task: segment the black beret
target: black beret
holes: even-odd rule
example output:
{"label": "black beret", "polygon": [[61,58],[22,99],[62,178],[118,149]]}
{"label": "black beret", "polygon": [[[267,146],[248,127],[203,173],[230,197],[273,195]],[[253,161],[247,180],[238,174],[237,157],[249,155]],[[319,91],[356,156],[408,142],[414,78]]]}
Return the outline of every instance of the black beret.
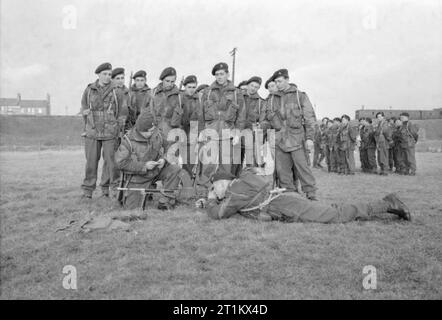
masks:
{"label": "black beret", "polygon": [[161,74],[159,79],[162,81],[165,78],[169,76],[175,76],[177,75],[176,70],[172,67],[168,67],[164,69]]}
{"label": "black beret", "polygon": [[345,118],[349,121],[350,121],[350,117],[348,115],[344,114],[345,115],[342,115],[341,119]]}
{"label": "black beret", "polygon": [[108,70],[112,70],[112,65],[110,63],[106,62],[107,63],[104,63],[98,66],[95,71],[95,74],[98,74],[103,71]]}
{"label": "black beret", "polygon": [[375,116],[377,119],[377,117],[380,113],[383,117],[385,116],[384,112],[380,111],[381,112],[377,112]]}
{"label": "black beret", "polygon": [[400,114],[400,116],[404,116],[409,117],[409,113],[405,112],[404,112]]}
{"label": "black beret", "polygon": [[197,87],[196,92],[200,92],[200,91],[205,89],[206,88],[210,86],[206,84],[202,84]]}
{"label": "black beret", "polygon": [[147,73],[145,72],[147,71],[141,70],[139,71],[138,71],[133,75],[133,79],[135,79],[139,77],[146,78]]}
{"label": "black beret", "polygon": [[257,76],[254,76],[250,78],[247,82],[247,84],[250,84],[252,82],[257,82],[260,86],[262,83],[262,78],[261,78]]}
{"label": "black beret", "polygon": [[286,69],[279,69],[281,70],[277,70],[273,75],[272,78],[275,79],[282,76],[282,77],[286,77],[290,76],[288,74],[288,70]]}
{"label": "black beret", "polygon": [[274,80],[273,76],[269,78],[265,83],[265,89],[269,89],[268,88],[269,83],[274,81]]}
{"label": "black beret", "polygon": [[136,124],[135,125],[138,131],[141,132],[145,132],[152,128],[154,125],[155,120],[150,111],[145,111],[143,110],[136,120]]}
{"label": "black beret", "polygon": [[116,76],[120,74],[124,74],[125,70],[125,69],[120,67],[118,68],[114,68],[116,69],[112,70],[112,79],[116,77]]}
{"label": "black beret", "polygon": [[332,120],[335,121],[341,122],[341,118],[336,117]]}
{"label": "black beret", "polygon": [[197,77],[193,75],[189,75],[191,76],[187,76],[184,81],[183,84],[184,86],[190,83],[194,83],[197,84]]}
{"label": "black beret", "polygon": [[212,71],[212,75],[215,75],[216,72],[220,70],[226,70],[224,71],[229,72],[227,63],[221,62],[217,64],[213,67]]}
{"label": "black beret", "polygon": [[249,84],[246,82],[248,81],[242,81],[238,84],[237,88],[241,88],[241,86]]}

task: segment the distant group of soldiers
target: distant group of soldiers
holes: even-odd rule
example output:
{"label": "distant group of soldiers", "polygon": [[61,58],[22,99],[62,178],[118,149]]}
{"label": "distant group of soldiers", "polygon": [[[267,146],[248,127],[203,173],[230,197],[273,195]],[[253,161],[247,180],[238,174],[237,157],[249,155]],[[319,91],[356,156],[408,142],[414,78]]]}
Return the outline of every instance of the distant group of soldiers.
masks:
{"label": "distant group of soldiers", "polygon": [[415,146],[418,140],[418,126],[409,121],[409,114],[405,112],[401,113],[399,118],[393,117],[387,120],[383,112],[377,112],[375,124],[371,118],[365,117],[359,119],[359,123],[350,121],[350,117],[346,115],[332,120],[323,117],[321,125],[316,125],[315,136],[315,151],[313,163],[313,167],[322,168],[321,162],[326,159],[328,172],[334,172],[343,175],[354,175],[355,169],[354,151],[358,146],[362,172],[383,175],[388,175],[388,171],[403,175],[416,175]]}
{"label": "distant group of soldiers", "polygon": [[[103,63],[94,70],[98,79],[87,86],[82,97],[81,110],[84,120],[84,130],[86,163],[85,176],[82,186],[84,199],[91,198],[96,186],[99,159],[104,159],[101,181],[102,197],[114,197],[119,185],[118,202],[128,208],[138,207],[146,198],[140,193],[128,191],[134,189],[156,188],[157,182],[161,182],[162,188],[174,190],[184,183],[188,185],[189,176],[211,183],[216,173],[223,172],[237,178],[246,167],[256,166],[256,162],[249,164],[244,163],[246,151],[251,147],[238,132],[260,129],[265,132],[273,128],[272,156],[274,160],[274,186],[289,192],[298,192],[298,184],[308,200],[316,200],[316,182],[310,167],[308,153],[315,149],[313,166],[318,168],[326,157],[329,172],[344,174],[355,174],[354,151],[358,143],[361,151],[361,160],[364,172],[376,172],[375,153],[376,148],[381,174],[385,174],[389,166],[390,146],[393,150],[393,163],[398,173],[414,174],[416,169],[414,157],[414,144],[417,140],[417,129],[408,120],[408,114],[402,114],[395,124],[398,129],[393,132],[381,113],[377,115],[378,123],[374,128],[368,118],[361,119],[359,128],[352,123],[347,115],[331,120],[324,118],[321,125],[316,125],[316,115],[307,94],[290,82],[288,69],[277,70],[264,84],[269,93],[265,100],[257,94],[262,84],[262,78],[254,76],[235,87],[229,79],[229,69],[226,63],[220,62],[211,69],[215,80],[211,85],[199,84],[196,75],[186,76],[177,87],[177,71],[172,67],[164,68],[159,77],[160,83],[152,90],[146,83],[147,73],[141,69],[131,76],[129,88],[125,84],[125,68],[113,68],[110,63]],[[209,139],[219,147],[216,164],[200,165],[198,153],[196,161],[190,161],[195,150],[208,141],[202,141],[200,133],[205,129],[210,129],[218,135]],[[168,152],[175,141],[168,140],[169,131],[179,128],[186,133],[186,150],[179,156],[185,161],[181,164],[169,161]],[[162,192],[158,207],[167,210],[175,204],[174,198]],[[191,141],[191,123],[197,123],[196,144]],[[240,163],[231,161],[235,153],[240,152]],[[228,136],[223,135],[226,130],[233,133]],[[269,139],[264,132],[264,140]],[[226,153],[230,158],[226,162]]]}

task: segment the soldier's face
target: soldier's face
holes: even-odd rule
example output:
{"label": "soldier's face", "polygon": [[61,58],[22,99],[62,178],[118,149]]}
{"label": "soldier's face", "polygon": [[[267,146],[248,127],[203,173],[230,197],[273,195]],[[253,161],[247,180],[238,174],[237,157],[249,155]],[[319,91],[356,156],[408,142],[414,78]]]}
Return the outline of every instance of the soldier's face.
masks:
{"label": "soldier's face", "polygon": [[247,89],[249,94],[252,95],[256,93],[257,93],[260,88],[260,87],[259,83],[255,82],[252,82],[248,84]]}
{"label": "soldier's face", "polygon": [[213,191],[217,198],[220,200],[225,198],[225,194],[229,185],[231,181],[229,180],[218,180],[213,183]]}
{"label": "soldier's face", "polygon": [[224,70],[219,70],[215,72],[215,78],[217,83],[221,85],[225,85],[223,84],[227,83],[229,73]]}
{"label": "soldier's face", "polygon": [[398,118],[395,122],[396,127],[398,127],[402,126],[402,121],[399,119]]}
{"label": "soldier's face", "polygon": [[381,121],[385,118],[380,114],[378,114],[377,117],[378,121]]}
{"label": "soldier's face", "polygon": [[271,93],[275,93],[279,90],[278,89],[275,82],[271,81],[273,82],[269,82],[268,87],[268,91]]}
{"label": "soldier's face", "polygon": [[144,137],[144,138],[149,139],[152,135],[154,131],[155,127],[150,128],[148,131],[142,132],[139,133]]}
{"label": "soldier's face", "polygon": [[111,70],[104,70],[98,74],[98,78],[100,83],[107,84],[111,82],[112,73]]}
{"label": "soldier's face", "polygon": [[400,120],[401,122],[405,122],[409,120],[408,117],[404,116],[400,116]]}
{"label": "soldier's face", "polygon": [[347,118],[342,118],[341,122],[342,120],[342,124],[346,125],[348,122]]}
{"label": "soldier's face", "polygon": [[164,90],[171,90],[174,85],[176,80],[176,76],[168,76],[164,78],[162,82]]}
{"label": "soldier's face", "polygon": [[113,79],[114,83],[118,86],[123,86],[124,84],[125,78],[124,74],[119,74],[121,75],[118,75]]}
{"label": "soldier's face", "polygon": [[144,87],[146,83],[146,79],[143,77],[139,77],[135,78],[135,86],[140,89]]}
{"label": "soldier's face", "polygon": [[286,89],[289,85],[289,79],[282,76],[275,79],[276,87],[277,85],[278,90],[282,90]]}
{"label": "soldier's face", "polygon": [[195,91],[196,93],[197,84],[195,83],[188,83],[187,85],[186,83],[185,89],[185,93],[190,96],[194,95]]}

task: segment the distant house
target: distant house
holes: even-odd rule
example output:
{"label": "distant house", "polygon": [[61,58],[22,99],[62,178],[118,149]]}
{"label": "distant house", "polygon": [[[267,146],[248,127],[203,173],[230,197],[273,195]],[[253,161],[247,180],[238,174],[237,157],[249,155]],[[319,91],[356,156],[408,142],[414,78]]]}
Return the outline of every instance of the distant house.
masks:
{"label": "distant house", "polygon": [[25,100],[21,98],[21,94],[19,93],[16,98],[0,98],[0,115],[24,115],[43,116],[47,116],[51,114],[50,96],[51,95],[47,94],[46,100]]}
{"label": "distant house", "polygon": [[367,109],[363,108],[359,110],[356,110],[355,115],[355,119],[359,119],[363,117],[368,117],[375,118],[375,115],[379,112],[384,112],[386,118],[399,117],[402,112],[408,112],[411,120],[417,120],[438,119],[442,119],[442,108],[438,108],[431,110],[417,110],[395,109]]}

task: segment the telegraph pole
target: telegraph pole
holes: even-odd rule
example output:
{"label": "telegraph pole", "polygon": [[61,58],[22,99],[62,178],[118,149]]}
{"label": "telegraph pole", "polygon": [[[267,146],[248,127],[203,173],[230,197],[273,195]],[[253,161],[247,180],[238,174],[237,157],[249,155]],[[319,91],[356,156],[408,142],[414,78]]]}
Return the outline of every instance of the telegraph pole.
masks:
{"label": "telegraph pole", "polygon": [[232,71],[232,82],[234,86],[235,74],[235,68],[236,56],[237,48],[235,47],[230,53],[230,54],[233,58]]}

